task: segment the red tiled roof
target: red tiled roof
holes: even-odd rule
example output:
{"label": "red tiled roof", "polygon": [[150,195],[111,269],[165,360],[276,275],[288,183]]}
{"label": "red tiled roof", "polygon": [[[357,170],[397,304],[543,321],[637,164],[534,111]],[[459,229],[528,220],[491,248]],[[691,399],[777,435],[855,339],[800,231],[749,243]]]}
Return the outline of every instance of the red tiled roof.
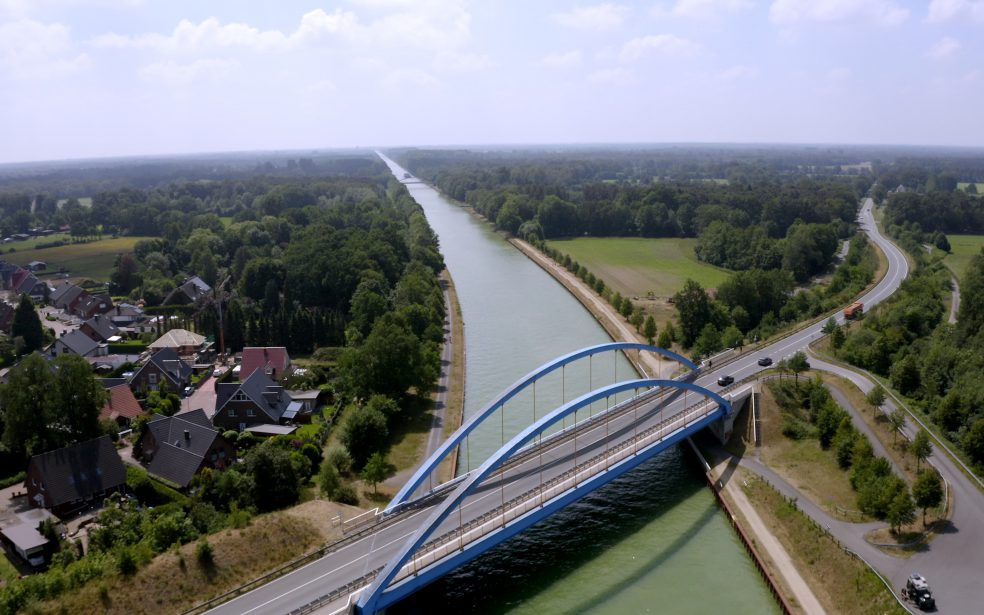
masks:
{"label": "red tiled roof", "polygon": [[140,415],[143,411],[128,385],[117,385],[108,389],[109,397],[106,403],[100,411],[100,418],[114,420],[120,417],[131,419]]}
{"label": "red tiled roof", "polygon": [[274,378],[280,378],[291,362],[285,347],[246,347],[242,353],[242,363],[239,376],[241,381],[245,381],[256,369],[264,369],[269,365],[274,371]]}

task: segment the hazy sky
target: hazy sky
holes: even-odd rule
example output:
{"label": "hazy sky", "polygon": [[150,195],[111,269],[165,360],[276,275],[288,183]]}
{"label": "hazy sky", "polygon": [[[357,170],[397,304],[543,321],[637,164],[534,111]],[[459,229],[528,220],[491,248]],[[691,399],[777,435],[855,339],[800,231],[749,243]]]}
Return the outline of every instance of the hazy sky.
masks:
{"label": "hazy sky", "polygon": [[667,0],[590,3],[530,0],[364,0],[255,2],[244,0],[0,0],[0,161],[210,151],[416,144],[718,141],[882,143],[984,145],[984,0]]}

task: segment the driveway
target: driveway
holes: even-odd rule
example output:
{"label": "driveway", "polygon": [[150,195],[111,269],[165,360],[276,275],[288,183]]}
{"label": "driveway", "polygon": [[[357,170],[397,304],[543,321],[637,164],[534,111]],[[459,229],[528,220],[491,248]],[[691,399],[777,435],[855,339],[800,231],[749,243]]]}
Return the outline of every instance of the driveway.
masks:
{"label": "driveway", "polygon": [[203,408],[210,420],[215,413],[216,393],[215,388],[217,377],[213,375],[203,382],[196,389],[192,395],[186,398],[182,398],[181,408],[177,414],[180,414]]}

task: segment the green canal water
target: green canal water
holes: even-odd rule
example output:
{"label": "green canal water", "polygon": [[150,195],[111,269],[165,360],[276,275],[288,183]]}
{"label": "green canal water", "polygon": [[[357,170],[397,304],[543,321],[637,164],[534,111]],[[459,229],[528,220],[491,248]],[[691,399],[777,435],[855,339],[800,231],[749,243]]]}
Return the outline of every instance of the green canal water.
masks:
{"label": "green canal water", "polygon": [[[470,563],[390,609],[391,613],[479,613],[511,615],[665,613],[674,614],[719,612],[758,614],[779,612],[767,588],[704,483],[702,474],[688,450],[673,448]],[[607,334],[565,289],[483,223],[427,185],[414,183],[407,186],[440,239],[441,250],[456,285],[465,328],[466,348],[465,416],[471,416],[511,383],[548,360],[586,346],[611,341]],[[619,355],[608,354],[558,372],[506,406],[505,414],[471,436],[460,457],[460,468],[474,467],[537,416],[589,390],[633,374],[627,361]],[[387,159],[396,177],[403,177],[404,169]]]}

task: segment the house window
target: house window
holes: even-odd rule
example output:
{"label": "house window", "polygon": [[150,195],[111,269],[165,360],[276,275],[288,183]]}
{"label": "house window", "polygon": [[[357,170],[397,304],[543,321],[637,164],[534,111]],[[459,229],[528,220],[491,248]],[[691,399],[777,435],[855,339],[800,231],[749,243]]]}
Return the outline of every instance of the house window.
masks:
{"label": "house window", "polygon": [[248,398],[246,394],[242,391],[237,391],[233,397],[232,399],[236,401],[244,401],[248,400]]}
{"label": "house window", "polygon": [[246,416],[251,417],[255,416],[255,410],[252,408],[248,408],[246,411]]}
{"label": "house window", "polygon": [[156,385],[157,383],[157,375],[158,374],[150,372],[152,373],[148,373],[148,383],[152,385]]}
{"label": "house window", "polygon": [[230,408],[228,411],[228,416],[231,417],[235,417],[237,416],[237,412],[235,408]]}

